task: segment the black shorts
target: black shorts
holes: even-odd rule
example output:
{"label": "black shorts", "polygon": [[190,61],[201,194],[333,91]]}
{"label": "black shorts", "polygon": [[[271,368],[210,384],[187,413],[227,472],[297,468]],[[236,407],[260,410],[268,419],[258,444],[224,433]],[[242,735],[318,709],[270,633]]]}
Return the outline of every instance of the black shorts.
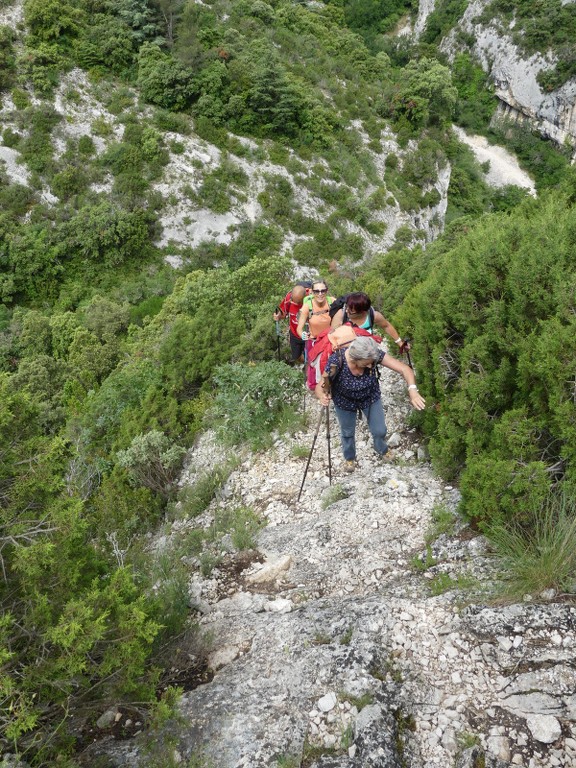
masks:
{"label": "black shorts", "polygon": [[295,335],[290,330],[289,336],[292,359],[294,361],[298,360],[304,353],[305,346],[305,342],[299,337]]}

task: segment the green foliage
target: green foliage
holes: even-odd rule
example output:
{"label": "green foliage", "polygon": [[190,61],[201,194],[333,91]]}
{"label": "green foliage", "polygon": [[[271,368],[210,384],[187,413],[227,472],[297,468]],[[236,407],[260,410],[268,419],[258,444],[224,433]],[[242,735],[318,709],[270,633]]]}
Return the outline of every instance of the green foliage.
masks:
{"label": "green foliage", "polygon": [[426,43],[434,43],[439,44],[444,36],[451,30],[467,8],[467,0],[440,0],[434,7],[427,19],[425,28],[421,38],[421,42]]}
{"label": "green foliage", "polygon": [[437,504],[432,510],[431,517],[431,524],[430,529],[427,533],[425,539],[427,545],[433,542],[439,537],[446,534],[450,535],[454,530],[456,521],[454,513],[445,507]]}
{"label": "green foliage", "polygon": [[453,578],[449,573],[442,571],[436,573],[429,583],[431,593],[433,596],[437,596],[453,590],[464,590],[471,587],[473,583],[471,579],[460,576]]}
{"label": "green foliage", "polygon": [[416,61],[411,61],[404,69],[401,83],[392,103],[392,114],[398,126],[402,128],[402,121],[407,121],[412,128],[421,128],[430,125],[445,125],[451,120],[458,96],[456,88],[452,84],[450,69],[433,59],[423,58]]}
{"label": "green foliage", "polygon": [[50,106],[46,105],[41,108],[33,107],[27,108],[22,116],[23,120],[27,125],[28,135],[21,141],[20,148],[22,157],[31,171],[42,173],[48,172],[53,168],[52,161],[53,148],[51,142],[51,132],[62,117]]}
{"label": "green foliage", "polygon": [[456,122],[464,128],[471,131],[486,131],[496,107],[496,101],[487,77],[479,63],[474,62],[468,53],[461,53],[456,56],[452,65],[452,81],[458,93],[458,99],[456,103],[454,117]]}
{"label": "green foliage", "polygon": [[544,0],[537,4],[524,0],[512,4],[506,0],[494,0],[484,8],[479,18],[480,21],[493,23],[495,18],[500,18],[509,35],[512,30],[512,36],[515,43],[528,54],[553,52],[558,60],[554,68],[540,73],[538,77],[540,84],[548,91],[559,87],[576,74],[576,61],[573,54],[573,43],[576,33],[576,9],[572,3],[564,3],[559,0]]}
{"label": "green foliage", "polygon": [[492,520],[521,520],[531,504],[541,504],[553,484],[563,478],[567,483],[573,475],[574,418],[570,415],[573,389],[565,373],[576,355],[571,295],[575,263],[573,245],[576,222],[568,197],[548,196],[537,202],[529,199],[506,216],[483,217],[471,229],[469,220],[447,237],[445,245],[439,244],[422,272],[424,281],[410,290],[398,318],[399,326],[409,328],[417,344],[413,347],[422,388],[437,406],[425,412],[422,423],[431,434],[430,451],[435,466],[447,477],[461,474],[462,505],[466,513],[484,526]]}
{"label": "green foliage", "polygon": [[[266,438],[278,423],[285,409],[296,407],[301,397],[301,373],[278,362],[274,361],[248,366],[230,364],[219,367],[214,374],[214,380],[218,387],[211,415],[218,420],[220,438],[228,444],[247,442],[257,445]],[[238,408],[238,402],[242,402],[242,408]]]}
{"label": "green foliage", "polygon": [[266,175],[266,187],[258,196],[258,201],[261,205],[264,213],[266,217],[280,223],[289,224],[294,214],[294,192],[291,183],[286,177],[279,175]]}
{"label": "green foliage", "polygon": [[197,91],[193,81],[192,73],[179,63],[170,55],[163,52],[160,47],[152,43],[145,43],[140,49],[138,56],[138,85],[143,98],[162,108],[181,110],[190,104]]}
{"label": "green foliage", "polygon": [[529,126],[503,120],[492,126],[492,131],[497,140],[509,147],[518,157],[523,166],[536,181],[537,188],[539,192],[547,188],[556,187],[566,178],[569,164],[570,149],[559,150],[551,141],[543,139],[540,135],[532,131]]}
{"label": "green foliage", "polygon": [[24,18],[33,39],[40,42],[49,43],[57,43],[60,47],[65,47],[70,44],[70,40],[77,36],[80,30],[83,19],[82,10],[76,5],[60,0],[25,0],[24,7]]}
{"label": "green foliage", "polygon": [[413,6],[411,0],[371,0],[367,2],[363,0],[350,0],[344,4],[344,17],[347,25],[352,29],[360,33],[369,46],[376,42],[375,38],[380,34],[392,31],[404,13],[411,10]]}
{"label": "green foliage", "polygon": [[132,64],[135,57],[135,37],[131,28],[127,23],[118,17],[99,14],[96,22],[84,30],[84,34],[79,40],[75,49],[75,55],[80,65],[86,68],[91,68],[104,65],[116,74],[123,74]]}
{"label": "green foliage", "polygon": [[221,214],[226,212],[230,209],[232,195],[237,194],[239,189],[246,186],[248,178],[244,171],[237,165],[225,159],[218,167],[204,176],[203,181],[198,193],[199,201],[216,212]]}
{"label": "green foliage", "polygon": [[0,26],[0,92],[11,87],[14,81],[16,70],[16,61],[14,45],[15,34],[13,30],[7,26]]}
{"label": "green foliage", "polygon": [[230,535],[232,543],[236,550],[240,551],[245,550],[256,549],[256,535],[263,526],[263,523],[251,508],[243,507],[227,507],[224,509],[216,510],[213,529],[213,537],[216,541],[220,540],[223,535]]}
{"label": "green foliage", "polygon": [[179,494],[179,501],[182,519],[194,518],[201,514],[209,505],[218,491],[224,484],[230,475],[234,467],[234,462],[230,462],[220,465],[215,465],[207,471],[205,470],[200,473],[193,485],[185,487]]}
{"label": "green foliage", "polygon": [[168,498],[174,490],[174,486],[179,474],[186,449],[173,443],[165,434],[156,430],[141,434],[135,437],[127,450],[118,452],[117,457],[118,465],[126,470],[132,483],[137,486],[145,487],[164,497]]}

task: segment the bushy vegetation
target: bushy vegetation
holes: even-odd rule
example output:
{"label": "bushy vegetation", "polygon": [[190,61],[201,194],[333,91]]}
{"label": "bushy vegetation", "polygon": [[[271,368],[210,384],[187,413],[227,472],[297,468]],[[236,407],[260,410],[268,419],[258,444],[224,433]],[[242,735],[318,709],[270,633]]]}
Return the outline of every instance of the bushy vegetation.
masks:
{"label": "bushy vegetation", "polygon": [[425,279],[407,290],[399,321],[400,327],[411,327],[418,344],[414,349],[423,389],[431,396],[434,406],[426,410],[423,426],[431,436],[430,449],[435,466],[445,477],[460,477],[464,510],[484,528],[498,520],[523,522],[526,510],[544,501],[552,489],[562,485],[568,494],[574,490],[574,396],[573,367],[576,356],[574,341],[573,285],[576,272],[573,247],[576,224],[572,181],[561,195],[544,195],[541,201],[527,200],[508,214],[480,218],[473,227],[461,220],[447,237],[418,262]]}

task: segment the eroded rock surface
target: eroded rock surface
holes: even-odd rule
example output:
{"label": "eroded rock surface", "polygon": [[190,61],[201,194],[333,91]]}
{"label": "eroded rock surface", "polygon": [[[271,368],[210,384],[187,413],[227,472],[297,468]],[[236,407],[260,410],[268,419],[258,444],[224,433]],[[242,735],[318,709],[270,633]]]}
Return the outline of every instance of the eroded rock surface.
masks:
{"label": "eroded rock surface", "polygon": [[[573,605],[550,602],[495,607],[477,599],[494,575],[484,540],[467,530],[455,515],[459,493],[439,480],[426,462],[418,459],[417,435],[407,426],[408,406],[404,386],[397,376],[385,370],[381,383],[395,459],[387,463],[375,458],[364,426],[359,429],[359,468],[351,475],[343,474],[336,425],[331,430],[333,486],[328,485],[327,439],[321,431],[300,502],[296,502],[307,458],[294,457],[294,444],[310,446],[320,413],[316,402],[307,398],[311,431],[291,438],[279,438],[272,449],[258,456],[248,455],[227,482],[217,502],[193,524],[209,525],[216,510],[231,504],[250,505],[268,521],[258,539],[259,557],[248,558],[234,581],[216,567],[209,577],[192,576],[189,596],[204,635],[209,639],[213,679],[182,696],[181,717],[161,736],[179,761],[194,759],[207,768],[259,768],[300,764],[317,768],[404,768],[551,767],[576,765],[576,704],[574,662],[576,615]],[[128,743],[101,746],[93,752],[106,752],[111,765],[146,766],[138,740]],[[206,435],[191,456],[191,467],[183,482],[194,479],[194,466],[207,466],[220,450]],[[451,532],[426,543],[435,509],[441,506],[455,518]],[[472,592],[456,588],[467,580],[476,584]],[[227,550],[228,559],[242,556]]]}

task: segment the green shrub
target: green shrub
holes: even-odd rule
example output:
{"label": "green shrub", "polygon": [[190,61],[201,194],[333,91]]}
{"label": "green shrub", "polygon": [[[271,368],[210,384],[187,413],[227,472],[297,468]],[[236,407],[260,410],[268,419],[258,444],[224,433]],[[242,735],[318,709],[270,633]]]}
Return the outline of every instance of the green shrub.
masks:
{"label": "green shrub", "polygon": [[[414,356],[423,390],[436,405],[419,417],[430,438],[430,454],[437,469],[447,477],[460,477],[463,510],[485,529],[493,521],[521,521],[532,506],[541,504],[554,484],[572,482],[576,425],[570,404],[574,394],[565,374],[576,354],[575,324],[565,283],[574,270],[573,234],[576,224],[570,194],[545,196],[539,201],[527,200],[505,215],[484,217],[473,224],[465,219],[413,265],[426,277],[409,291],[396,321],[415,339]],[[385,289],[392,297],[394,284]]]}
{"label": "green shrub", "polygon": [[118,465],[126,470],[132,482],[137,486],[148,488],[161,496],[168,498],[174,490],[174,486],[179,474],[186,449],[173,443],[165,434],[156,430],[145,433],[135,437],[127,450],[116,453]]}
{"label": "green shrub", "polygon": [[[217,389],[211,416],[216,420],[221,439],[228,444],[235,444],[246,442],[257,444],[269,436],[285,410],[296,407],[301,397],[301,373],[277,361],[260,363],[252,366],[229,364],[219,367],[213,375]],[[242,402],[242,408],[238,408],[238,402]]]}
{"label": "green shrub", "polygon": [[184,487],[179,494],[179,518],[184,520],[197,517],[206,509],[227,480],[234,468],[236,462],[230,461],[223,464],[214,466],[207,471],[200,472],[193,485]]}

